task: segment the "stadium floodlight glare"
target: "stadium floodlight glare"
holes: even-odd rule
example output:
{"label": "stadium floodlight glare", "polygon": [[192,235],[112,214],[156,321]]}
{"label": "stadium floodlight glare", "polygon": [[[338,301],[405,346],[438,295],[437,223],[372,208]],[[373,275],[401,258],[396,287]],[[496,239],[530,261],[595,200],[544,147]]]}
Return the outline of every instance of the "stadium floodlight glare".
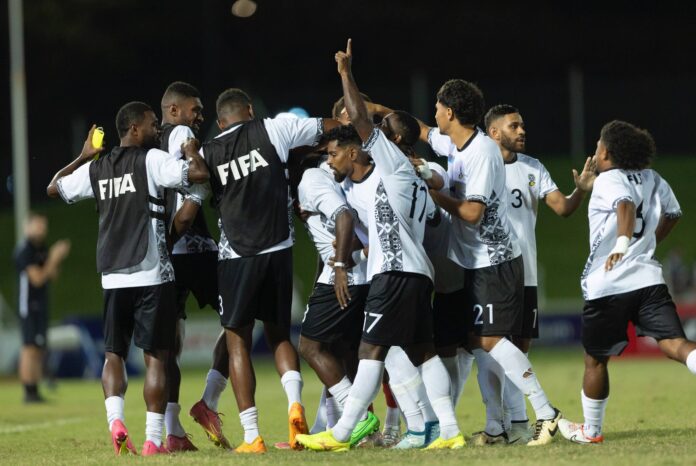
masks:
{"label": "stadium floodlight glare", "polygon": [[256,2],[252,0],[236,0],[231,7],[231,11],[233,15],[242,18],[246,18],[252,16],[255,12],[257,8]]}
{"label": "stadium floodlight glare", "polygon": [[275,115],[275,118],[280,119],[296,119],[300,118],[294,113],[292,113],[288,111],[289,112],[281,112]]}

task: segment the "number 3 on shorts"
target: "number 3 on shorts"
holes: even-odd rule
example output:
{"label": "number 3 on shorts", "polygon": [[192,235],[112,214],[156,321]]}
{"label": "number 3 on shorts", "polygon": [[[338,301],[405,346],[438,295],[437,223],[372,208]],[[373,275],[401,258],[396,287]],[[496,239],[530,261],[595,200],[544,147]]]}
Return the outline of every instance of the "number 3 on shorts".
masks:
{"label": "number 3 on shorts", "polygon": [[[363,330],[365,333],[369,333],[375,326],[383,316],[382,314],[364,312],[365,316]],[[369,316],[370,317],[375,319],[372,322],[369,326],[369,328],[367,325]]]}
{"label": "number 3 on shorts", "polygon": [[[474,325],[484,325],[483,318],[483,313],[484,309],[482,305],[476,304],[474,307],[474,312],[476,313],[474,321]],[[493,324],[493,304],[486,304],[486,308],[488,309],[489,317],[489,324]]]}

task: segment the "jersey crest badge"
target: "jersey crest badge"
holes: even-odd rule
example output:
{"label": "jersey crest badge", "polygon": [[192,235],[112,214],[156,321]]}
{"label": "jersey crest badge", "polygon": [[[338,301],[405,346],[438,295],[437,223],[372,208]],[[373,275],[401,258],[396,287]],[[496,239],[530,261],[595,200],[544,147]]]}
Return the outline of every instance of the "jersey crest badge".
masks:
{"label": "jersey crest badge", "polygon": [[536,182],[535,181],[535,177],[533,174],[529,174],[528,176],[529,182],[529,186],[531,187],[535,186]]}

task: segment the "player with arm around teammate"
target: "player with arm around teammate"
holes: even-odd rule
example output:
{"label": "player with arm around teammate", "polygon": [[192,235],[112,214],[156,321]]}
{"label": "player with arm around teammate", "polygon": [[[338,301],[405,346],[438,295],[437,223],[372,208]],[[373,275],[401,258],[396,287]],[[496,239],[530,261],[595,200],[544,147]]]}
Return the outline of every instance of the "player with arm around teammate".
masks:
{"label": "player with arm around teammate", "polygon": [[666,237],[681,216],[681,209],[669,185],[657,172],[649,168],[655,153],[654,141],[648,132],[629,123],[615,120],[606,124],[601,131],[595,155],[598,173],[588,207],[590,230],[590,253],[581,277],[581,284],[585,303],[582,316],[583,344],[585,351],[585,368],[581,396],[585,423],[576,423],[565,420],[559,421],[559,429],[565,438],[579,444],[597,444],[603,442],[602,427],[609,394],[608,362],[610,357],[620,355],[628,344],[627,329],[629,321],[635,325],[637,336],[650,336],[656,339],[662,352],[671,359],[685,364],[690,372],[696,375],[696,343],[686,339],[676,308],[664,280],[661,267],[654,257],[657,244]]}

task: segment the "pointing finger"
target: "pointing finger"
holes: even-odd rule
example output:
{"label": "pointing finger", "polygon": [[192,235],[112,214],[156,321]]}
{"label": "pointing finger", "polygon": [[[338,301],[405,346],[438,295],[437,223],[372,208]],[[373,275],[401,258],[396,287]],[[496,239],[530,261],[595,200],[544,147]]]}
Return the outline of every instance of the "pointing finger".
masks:
{"label": "pointing finger", "polygon": [[347,55],[352,55],[352,40],[350,37],[347,41],[346,52]]}

